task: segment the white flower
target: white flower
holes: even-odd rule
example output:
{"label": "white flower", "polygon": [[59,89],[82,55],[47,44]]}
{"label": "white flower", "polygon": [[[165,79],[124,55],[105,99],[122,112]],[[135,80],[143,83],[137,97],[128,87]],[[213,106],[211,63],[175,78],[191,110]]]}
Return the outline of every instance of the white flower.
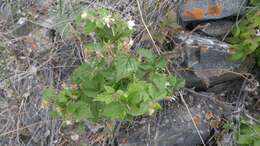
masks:
{"label": "white flower", "polygon": [[21,25],[25,23],[27,20],[27,18],[23,17],[18,20],[17,24]]}
{"label": "white flower", "polygon": [[132,39],[130,39],[129,44],[129,46],[132,46],[134,42]]}
{"label": "white flower", "polygon": [[134,20],[130,20],[126,23],[128,24],[128,27],[131,31],[135,25],[135,21]]}
{"label": "white flower", "polygon": [[165,83],[165,87],[167,87],[171,85],[169,84],[171,83],[167,82]]}
{"label": "white flower", "polygon": [[67,126],[72,125],[73,125],[72,121],[71,120],[67,120],[65,121],[66,125],[69,125]]}
{"label": "white flower", "polygon": [[56,106],[56,110],[59,114],[61,112],[61,108],[57,107]]}
{"label": "white flower", "polygon": [[83,12],[81,15],[82,20],[83,19],[86,19],[88,15],[87,12]]}
{"label": "white flower", "polygon": [[260,35],[260,29],[257,29],[256,32],[256,36],[259,37]]}
{"label": "white flower", "polygon": [[155,110],[153,109],[149,109],[149,114],[150,116],[154,114]]}
{"label": "white flower", "polygon": [[105,23],[107,26],[108,27],[110,28],[111,24],[115,21],[114,17],[113,19],[111,15],[109,15],[103,18],[103,19]]}

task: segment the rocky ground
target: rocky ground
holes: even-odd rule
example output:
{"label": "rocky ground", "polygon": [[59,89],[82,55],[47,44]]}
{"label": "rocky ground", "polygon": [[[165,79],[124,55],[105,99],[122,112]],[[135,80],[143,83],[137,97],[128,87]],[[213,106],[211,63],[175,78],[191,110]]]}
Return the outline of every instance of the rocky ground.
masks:
{"label": "rocky ground", "polygon": [[[260,69],[256,67],[253,56],[242,62],[228,60],[230,45],[224,40],[237,21],[239,17],[243,15],[243,9],[247,4],[242,0],[232,0],[224,4],[223,13],[218,15],[218,10],[207,14],[199,21],[189,15],[194,16],[192,11],[188,13],[188,19],[185,15],[186,8],[183,3],[172,0],[152,0],[140,1],[144,20],[158,46],[162,50],[164,55],[169,58],[172,71],[178,76],[186,80],[186,87],[176,93],[176,99],[169,101],[162,101],[163,111],[151,117],[144,117],[126,122],[121,122],[114,134],[114,145],[129,146],[140,146],[144,145],[161,146],[181,145],[185,146],[200,145],[235,145],[233,130],[228,130],[222,127],[225,123],[232,122],[238,123],[242,117],[246,118],[257,123],[260,109],[260,97],[259,93]],[[102,130],[102,125],[93,125],[88,123],[82,126],[75,124],[65,126],[60,120],[51,118],[49,114],[50,109],[41,108],[42,90],[48,86],[52,86],[59,90],[63,83],[67,83],[70,75],[77,66],[84,62],[84,53],[82,44],[77,34],[78,30],[73,25],[75,18],[83,11],[102,7],[119,12],[126,18],[132,18],[136,21],[133,50],[142,47],[147,47],[154,49],[154,45],[143,25],[136,1],[130,0],[24,0],[18,1],[14,0],[8,1],[0,0],[1,15],[0,24],[0,116],[0,146],[19,145],[33,146],[40,145],[109,145],[105,140],[108,136],[107,132]],[[205,4],[198,3],[202,8]],[[232,128],[238,128],[237,124]]]}

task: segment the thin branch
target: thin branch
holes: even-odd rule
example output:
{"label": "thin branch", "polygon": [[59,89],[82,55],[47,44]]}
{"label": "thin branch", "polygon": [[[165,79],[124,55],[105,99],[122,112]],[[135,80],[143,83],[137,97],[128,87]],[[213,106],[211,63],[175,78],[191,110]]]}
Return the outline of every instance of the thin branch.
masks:
{"label": "thin branch", "polygon": [[155,42],[155,41],[152,36],[144,20],[141,8],[139,0],[136,0],[139,12],[141,19],[142,22],[149,36],[152,41],[157,53],[160,55],[161,53],[160,49],[158,47]]}
{"label": "thin branch", "polygon": [[197,126],[193,118],[190,110],[185,100],[181,91],[179,92],[180,94],[181,99],[185,106],[191,119],[194,126],[201,140],[203,145],[206,146],[206,145],[203,139]]}
{"label": "thin branch", "polygon": [[42,121],[38,122],[28,125],[24,127],[22,127],[18,129],[13,130],[6,132],[0,134],[0,137],[2,137],[16,132],[29,128],[36,126],[40,124],[43,124],[49,122],[47,121]]}

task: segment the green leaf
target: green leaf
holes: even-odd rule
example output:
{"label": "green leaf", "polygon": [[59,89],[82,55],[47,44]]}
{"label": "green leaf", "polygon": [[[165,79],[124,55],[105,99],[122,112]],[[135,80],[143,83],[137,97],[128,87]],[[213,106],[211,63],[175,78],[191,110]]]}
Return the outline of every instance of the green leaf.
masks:
{"label": "green leaf", "polygon": [[[96,23],[96,27],[100,29],[100,30],[105,28],[105,23],[104,25],[103,20],[97,20]],[[97,30],[98,30],[98,29],[97,28]],[[97,34],[97,31],[96,32]]]}
{"label": "green leaf", "polygon": [[[151,72],[156,70],[155,66],[153,65],[155,64],[148,62],[150,63],[143,63],[139,65],[140,70],[145,73],[147,72]],[[141,77],[143,77],[142,75]]]}
{"label": "green leaf", "polygon": [[249,145],[252,144],[253,140],[253,137],[251,135],[245,134],[243,135],[239,135],[238,137],[238,141],[236,141],[240,144],[245,144]]}
{"label": "green leaf", "polygon": [[237,27],[235,29],[234,37],[238,37],[240,33],[240,29],[241,28]]}
{"label": "green leaf", "polygon": [[142,102],[141,105],[137,106],[131,106],[130,110],[129,110],[128,114],[132,116],[140,116],[146,114],[144,113],[148,113],[149,109],[149,103],[147,102]]}
{"label": "green leaf", "polygon": [[[258,140],[255,140],[253,146],[260,146],[260,139],[256,139]],[[259,137],[260,137],[260,136],[259,135]]]}
{"label": "green leaf", "polygon": [[231,43],[232,44],[236,44],[241,42],[241,39],[238,37],[229,37],[231,38],[227,38],[227,42]]}
{"label": "green leaf", "polygon": [[85,24],[84,29],[84,33],[88,35],[89,34],[95,31],[96,25],[96,23],[94,22],[89,21]]}
{"label": "green leaf", "polygon": [[60,95],[57,97],[57,102],[60,104],[65,104],[68,100],[66,96]]}
{"label": "green leaf", "polygon": [[100,27],[102,28],[97,28],[96,35],[97,40],[103,43],[115,42],[112,40],[115,38],[112,28],[110,28],[106,25],[104,25],[102,20],[100,23],[103,23],[99,25],[101,25]]}
{"label": "green leaf", "polygon": [[163,57],[157,57],[159,58],[155,59],[153,64],[154,66],[154,68],[162,69],[166,68],[167,64],[167,60]]}
{"label": "green leaf", "polygon": [[119,90],[115,91],[115,89],[109,86],[105,86],[105,90],[107,90],[101,94],[97,95],[94,99],[94,101],[104,102],[105,104],[109,104],[115,101],[115,102],[120,100],[121,98],[124,94],[125,93],[121,90]]}
{"label": "green leaf", "polygon": [[156,95],[153,95],[153,98],[157,100],[164,99],[167,95],[168,91],[167,90],[167,86],[170,84],[168,80],[166,75],[160,74],[154,74],[150,76],[149,80],[151,80],[155,88],[156,89],[152,88],[150,90],[151,93],[151,90],[155,90],[157,92],[153,93]]}
{"label": "green leaf", "polygon": [[178,77],[173,76],[169,76],[169,80],[168,80],[172,88],[173,87],[175,90],[181,88],[185,86],[185,80],[177,78]]}
{"label": "green leaf", "polygon": [[98,14],[103,17],[108,16],[109,15],[109,11],[106,9],[103,8],[98,10]]}
{"label": "green leaf", "polygon": [[140,107],[136,107],[132,106],[128,114],[132,116],[139,116],[143,115],[148,112],[148,109],[145,107],[144,106]]}
{"label": "green leaf", "polygon": [[[80,87],[81,90],[84,95],[90,97],[94,97],[98,95],[103,89],[103,87],[105,80],[104,82],[104,77],[102,75],[98,74],[97,73],[95,77],[95,74],[93,79],[85,79],[85,80],[81,82]],[[89,77],[92,75],[88,74]]]}
{"label": "green leaf", "polygon": [[103,50],[103,46],[99,43],[91,43],[87,44],[83,47],[88,50],[98,51],[102,51]]}
{"label": "green leaf", "polygon": [[232,55],[231,55],[230,59],[234,61],[236,61],[243,58],[245,55],[242,51],[238,51],[236,52]]}
{"label": "green leaf", "polygon": [[94,119],[94,117],[90,109],[90,108],[89,104],[88,104],[84,102],[80,101],[75,104],[78,106],[76,113],[76,117],[81,120],[92,119]]}
{"label": "green leaf", "polygon": [[143,81],[137,81],[133,83],[131,83],[129,84],[127,92],[128,98],[129,103],[132,105],[136,105],[140,103],[142,101],[146,102],[145,101],[149,100],[149,94],[147,92],[147,88],[149,84],[150,83],[147,83]]}
{"label": "green leaf", "polygon": [[150,51],[152,50],[141,48],[139,48],[138,47],[137,52],[138,55],[143,57],[149,61],[151,61],[155,59],[155,55]]}
{"label": "green leaf", "polygon": [[105,89],[107,93],[114,93],[115,91],[115,89],[113,87],[109,86],[104,86]]}
{"label": "green leaf", "polygon": [[80,24],[82,20],[81,15],[80,15],[76,17],[75,20],[76,24],[79,25]]}
{"label": "green leaf", "polygon": [[159,91],[158,93],[158,88],[156,88],[156,86],[152,84],[151,83],[148,87],[148,91],[147,89],[148,93],[152,99],[158,99],[160,96],[161,95]]}
{"label": "green leaf", "polygon": [[86,63],[81,65],[76,69],[75,69],[71,77],[70,77],[73,83],[80,84],[86,80],[88,80],[89,76],[89,75],[93,70],[90,64]]}
{"label": "green leaf", "polygon": [[162,74],[157,74],[159,73],[151,75],[149,79],[153,82],[156,87],[162,89],[166,88],[166,87],[169,82],[168,83],[166,75]]}
{"label": "green leaf", "polygon": [[74,94],[72,94],[72,90],[70,89],[65,89],[61,91],[60,94],[62,96],[66,97],[70,97]]}
{"label": "green leaf", "polygon": [[260,5],[260,1],[258,0],[250,0],[250,2],[251,4],[257,6],[255,5]]}
{"label": "green leaf", "polygon": [[126,113],[125,109],[122,104],[118,103],[119,102],[114,102],[112,103],[111,103],[107,105],[105,105],[102,115],[110,119],[117,120],[121,120],[125,118],[126,117]]}
{"label": "green leaf", "polygon": [[248,41],[249,45],[247,54],[250,54],[254,52],[260,44],[259,44],[254,40],[250,40]]}
{"label": "green leaf", "polygon": [[116,61],[115,65],[116,69],[116,76],[117,74],[116,80],[118,81],[124,78],[129,77],[129,76],[137,71],[139,63],[136,59],[131,56],[124,56],[126,55],[119,57]]}
{"label": "green leaf", "polygon": [[103,103],[109,104],[114,101],[113,98],[113,93],[102,93],[104,94],[97,95],[94,99],[94,101],[105,102]]}
{"label": "green leaf", "polygon": [[42,94],[45,101],[46,100],[47,100],[51,98],[51,97],[55,97],[56,96],[55,91],[53,88],[46,88],[43,92]]}
{"label": "green leaf", "polygon": [[248,30],[248,31],[243,32],[240,34],[240,38],[245,38],[243,39],[251,38],[252,33]]}
{"label": "green leaf", "polygon": [[75,103],[76,102],[71,102],[71,104],[70,102],[66,108],[67,112],[72,113],[73,113],[79,108],[77,102]]}

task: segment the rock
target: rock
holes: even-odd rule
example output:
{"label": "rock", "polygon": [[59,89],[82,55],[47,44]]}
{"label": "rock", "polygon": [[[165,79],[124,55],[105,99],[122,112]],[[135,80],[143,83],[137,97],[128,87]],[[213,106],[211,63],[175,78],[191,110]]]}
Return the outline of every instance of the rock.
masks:
{"label": "rock", "polygon": [[[38,51],[41,52],[43,52],[47,50],[51,49],[51,47],[53,47],[54,34],[53,34],[52,30],[43,27],[38,29],[37,30],[32,32],[32,34],[31,32],[29,36],[32,40],[31,43],[35,43],[36,46]],[[30,42],[29,40],[28,42]]]}
{"label": "rock", "polygon": [[[20,42],[18,41],[11,44],[12,47],[16,46],[17,47],[22,48],[30,55],[37,53],[43,53],[50,50],[53,47],[54,35],[53,31],[47,28],[42,27],[38,27],[36,28],[27,30],[18,34],[19,33],[15,33],[19,36],[19,35],[22,36],[22,41]],[[25,27],[24,29],[26,29]]]}
{"label": "rock", "polygon": [[232,28],[232,27],[234,23],[235,22],[233,22],[229,20],[209,20],[211,21],[201,23],[201,25],[205,26],[205,25],[207,26],[201,29],[198,30],[209,36],[216,37],[222,37],[226,35],[228,33],[229,33]]}
{"label": "rock", "polygon": [[[157,118],[147,120],[142,124],[129,129],[120,130],[118,140],[119,146],[145,146],[149,145],[156,146],[194,146],[202,143],[193,124],[190,116],[187,110],[183,105],[177,104],[173,104],[160,113]],[[204,140],[210,137],[210,132],[212,127],[217,125],[212,125],[213,121],[217,123],[221,115],[221,111],[225,110],[218,104],[210,99],[215,97],[212,95],[206,95],[204,96],[209,96],[209,98],[197,96],[194,96],[192,101],[188,102],[191,104],[189,107],[195,122]],[[188,98],[184,97],[186,99]]]}
{"label": "rock", "polygon": [[248,0],[217,0],[219,1],[213,0],[206,0],[208,1],[199,0],[193,1],[195,0],[180,0],[178,7],[178,18],[179,24],[183,25],[184,26],[194,21],[202,21],[215,19],[220,19],[232,16],[236,16],[242,14],[245,6],[248,4]]}
{"label": "rock", "polygon": [[[228,58],[231,53],[229,50],[230,46],[226,43],[210,37],[206,37],[196,34],[182,33],[176,36],[176,41],[183,45],[179,49],[185,52],[185,58],[180,68],[186,68],[186,71],[180,71],[179,73],[185,78],[187,87],[195,87],[205,89],[216,84],[235,79],[239,77],[239,75],[232,72],[237,71],[239,72],[244,71],[248,71],[250,66],[249,62],[246,66],[243,66],[241,62],[237,61],[230,61]],[[251,63],[252,67],[255,63]]]}
{"label": "rock", "polygon": [[38,28],[40,27],[30,21],[26,18],[25,17],[21,17],[16,24],[16,28],[12,31],[12,34],[17,37],[23,36],[27,36],[30,33],[37,28]]}

